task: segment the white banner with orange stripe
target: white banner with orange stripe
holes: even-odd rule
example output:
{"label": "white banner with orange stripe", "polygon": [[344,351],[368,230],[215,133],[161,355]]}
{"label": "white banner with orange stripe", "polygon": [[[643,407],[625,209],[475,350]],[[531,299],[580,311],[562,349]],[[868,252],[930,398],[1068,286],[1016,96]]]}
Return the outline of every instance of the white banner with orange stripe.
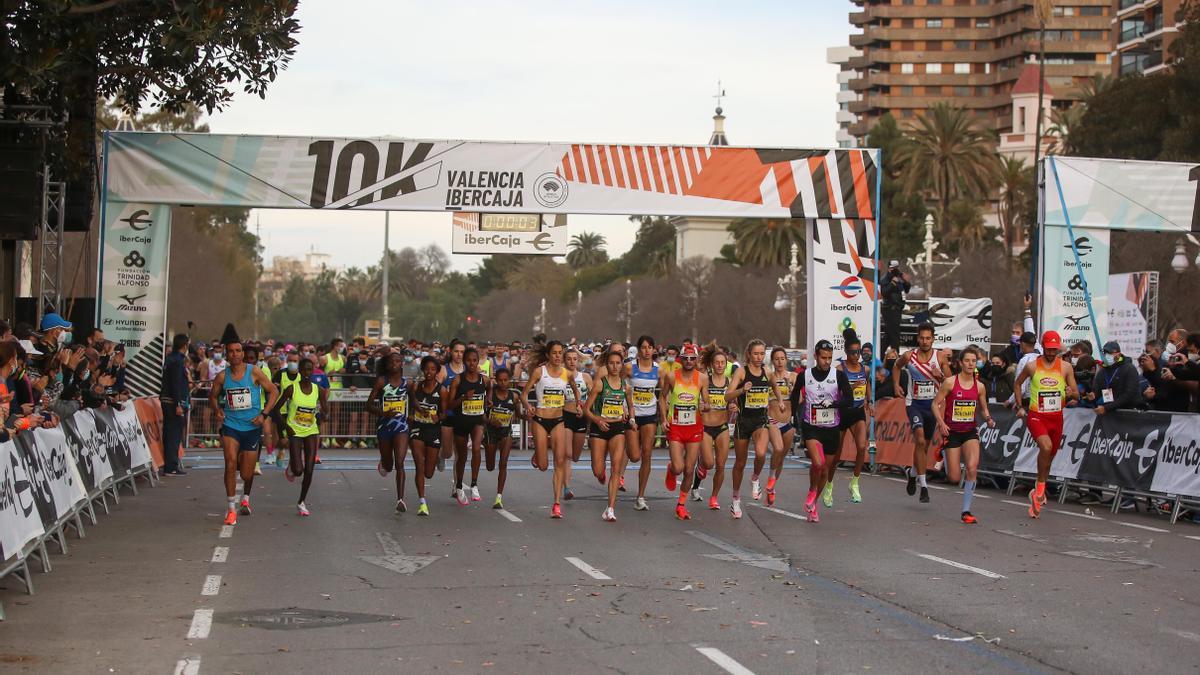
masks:
{"label": "white banner with orange stripe", "polygon": [[387,138],[366,139],[166,133],[107,132],[107,199],[131,202],[249,207],[529,213],[874,219],[877,166],[875,151],[859,149],[786,149],[719,146],[515,143]]}

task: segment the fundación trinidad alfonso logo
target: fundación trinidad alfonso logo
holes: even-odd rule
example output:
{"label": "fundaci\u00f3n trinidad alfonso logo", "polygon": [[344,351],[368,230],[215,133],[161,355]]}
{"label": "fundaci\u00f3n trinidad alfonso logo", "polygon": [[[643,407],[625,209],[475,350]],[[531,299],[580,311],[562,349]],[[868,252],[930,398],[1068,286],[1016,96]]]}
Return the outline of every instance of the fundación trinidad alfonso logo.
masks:
{"label": "fundaci\u00f3n trinidad alfonso logo", "polygon": [[567,182],[554,172],[548,172],[538,177],[534,183],[533,188],[535,198],[539,203],[548,208],[556,208],[564,203],[567,198],[569,190]]}
{"label": "fundaci\u00f3n trinidad alfonso logo", "polygon": [[830,287],[831,290],[837,291],[846,299],[852,299],[865,289],[860,280],[857,276],[849,276],[839,284]]}

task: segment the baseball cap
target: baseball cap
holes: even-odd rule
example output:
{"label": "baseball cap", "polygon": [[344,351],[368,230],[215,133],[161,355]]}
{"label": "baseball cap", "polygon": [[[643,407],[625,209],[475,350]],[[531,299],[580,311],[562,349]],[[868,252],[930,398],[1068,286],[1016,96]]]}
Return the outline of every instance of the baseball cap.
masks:
{"label": "baseball cap", "polygon": [[1042,339],[1042,346],[1046,348],[1061,348],[1062,343],[1060,335],[1055,331],[1051,330],[1044,333]]}
{"label": "baseball cap", "polygon": [[72,324],[56,313],[52,312],[43,316],[40,326],[40,330],[44,332],[53,329],[59,328],[68,329],[72,329]]}
{"label": "baseball cap", "polygon": [[1121,352],[1119,343],[1115,341],[1109,341],[1104,344],[1102,351],[1106,353],[1117,353]]}
{"label": "baseball cap", "polygon": [[37,349],[29,339],[22,339],[17,341],[28,355],[41,355],[44,353]]}
{"label": "baseball cap", "polygon": [[891,259],[889,263],[889,269],[898,268],[900,265],[899,261],[895,259]]}

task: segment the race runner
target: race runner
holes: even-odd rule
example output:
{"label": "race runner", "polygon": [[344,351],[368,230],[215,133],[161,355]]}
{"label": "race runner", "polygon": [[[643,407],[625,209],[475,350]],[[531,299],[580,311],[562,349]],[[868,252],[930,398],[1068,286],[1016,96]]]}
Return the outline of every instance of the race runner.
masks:
{"label": "race runner", "polygon": [[[565,354],[565,364],[568,370],[574,373],[575,389],[568,388],[565,392],[564,421],[570,435],[571,450],[566,468],[563,499],[568,500],[575,498],[570,486],[573,463],[579,460],[587,437],[588,419],[582,409],[592,385],[592,377],[580,370],[581,353],[573,347]],[[573,397],[576,389],[581,397],[578,401]]]}
{"label": "race runner", "polygon": [[[863,351],[860,340],[853,329],[848,328],[843,332],[845,355],[845,361],[837,367],[844,373],[851,386],[853,405],[842,414],[842,429],[850,434],[855,444],[856,452],[853,474],[849,482],[850,503],[860,503],[862,499],[859,482],[862,470],[868,454],[867,417],[873,414],[869,396],[869,380],[871,374],[868,368],[862,363]],[[833,492],[834,476],[838,463],[836,454],[833,461],[827,464],[826,483],[822,492],[822,502],[828,509],[833,506],[834,497]]]}
{"label": "race runner", "polygon": [[629,364],[629,377],[631,385],[634,419],[626,436],[627,461],[640,462],[638,491],[634,510],[645,511],[650,510],[644,498],[652,468],[652,458],[659,419],[656,390],[661,383],[659,364],[654,360],[655,346],[654,339],[647,335],[641,335],[637,342],[637,358]]}
{"label": "race runner", "polygon": [[[623,375],[623,352],[613,344],[603,355],[603,366],[599,369],[590,394],[584,407],[584,411],[591,423],[589,443],[592,457],[593,474],[602,485],[607,484],[608,503],[601,519],[610,522],[616,521],[615,506],[619,485],[616,472],[624,465],[625,432],[632,414],[629,403],[632,398],[631,386]],[[606,457],[614,473],[614,480],[607,480],[605,465]]]}
{"label": "race runner", "polygon": [[412,419],[409,437],[415,462],[418,467],[416,485],[420,501],[417,512],[418,516],[429,516],[429,511],[426,496],[425,484],[427,480],[432,479],[436,465],[440,457],[441,429],[440,422],[442,417],[443,401],[445,391],[437,380],[442,368],[433,356],[427,355],[422,358],[420,365],[422,377],[419,382],[410,383],[410,400],[412,408]]}
{"label": "race runner", "polygon": [[[923,323],[917,330],[917,349],[908,351],[897,359],[893,367],[893,377],[896,398],[906,397],[907,412],[914,435],[914,445],[913,466],[906,471],[907,477],[906,491],[909,496],[916,494],[916,487],[920,486],[920,502],[929,503],[929,497],[926,476],[928,446],[934,435],[937,423],[931,407],[937,392],[950,368],[944,365],[941,354],[933,349],[934,330],[931,324]],[[906,368],[909,379],[907,392],[902,392],[900,385],[900,371]]]}
{"label": "race runner", "polygon": [[[797,374],[787,369],[787,351],[781,347],[776,347],[771,350],[771,361],[773,368],[771,375],[782,399],[772,403],[768,409],[772,424],[768,428],[770,444],[773,448],[770,464],[770,474],[767,481],[766,494],[766,504],[773,507],[776,499],[776,484],[781,475],[785,459],[791,450],[795,439],[795,431],[793,425],[793,409],[789,396],[796,383]],[[752,475],[752,487],[755,499],[758,499],[759,487],[758,466],[756,461],[756,473]]]}
{"label": "race runner", "polygon": [[730,381],[727,371],[728,358],[714,340],[706,346],[701,357],[701,365],[707,374],[707,392],[709,407],[702,415],[704,434],[701,441],[701,466],[696,469],[697,477],[693,487],[693,498],[699,500],[702,469],[706,466],[714,466],[712,492],[708,504],[709,510],[720,510],[718,495],[724,481],[726,461],[730,450],[729,427],[730,411],[728,407],[727,392]]}
{"label": "race runner", "polygon": [[[455,378],[459,376],[465,369],[464,357],[465,351],[465,346],[460,340],[454,339],[450,343],[446,360],[443,367],[438,374],[438,380],[441,384],[447,396]],[[445,460],[452,456],[455,450],[454,437],[454,409],[450,408],[441,419],[441,453],[437,463],[438,471],[443,471]]]}
{"label": "race runner", "polygon": [[665,484],[668,492],[674,492],[678,483],[680,489],[675,513],[678,520],[690,520],[691,516],[686,507],[686,499],[694,477],[704,430],[700,415],[709,409],[707,376],[697,368],[699,355],[695,345],[689,344],[680,352],[677,363],[681,366],[678,370],[668,369],[664,374],[663,386],[659,398],[659,413],[667,432],[669,455],[669,463],[666,470]]}
{"label": "race runner", "polygon": [[957,484],[961,478],[960,463],[965,464],[966,478],[963,484],[963,503],[961,517],[963,523],[975,525],[978,521],[971,511],[971,503],[975,489],[980,453],[980,444],[976,422],[979,411],[990,428],[996,426],[988,410],[986,387],[982,386],[977,375],[977,366],[983,357],[982,350],[971,344],[962,353],[959,358],[960,369],[957,375],[943,383],[933,405],[939,429],[947,440],[944,450],[946,475],[950,483]]}
{"label": "race runner", "polygon": [[224,481],[229,507],[223,523],[234,526],[237,522],[236,478],[239,470],[243,481],[243,495],[240,505],[241,515],[251,515],[249,496],[253,484],[255,464],[258,460],[264,415],[260,399],[260,386],[267,396],[266,410],[273,410],[278,398],[278,389],[259,369],[244,363],[242,346],[231,324],[226,330],[224,342],[229,361],[228,367],[217,374],[209,394],[210,409],[215,411],[217,421],[220,425],[220,435],[224,457]]}
{"label": "race runner", "polygon": [[842,431],[841,416],[853,406],[853,392],[846,374],[832,367],[833,345],[827,340],[821,340],[815,345],[812,365],[805,370],[802,397],[803,402],[802,433],[806,450],[810,460],[810,488],[805,503],[808,522],[820,522],[816,500],[823,487],[827,474],[826,463],[835,463],[842,446]]}
{"label": "race runner", "polygon": [[311,514],[305,502],[312,483],[315,467],[315,457],[319,445],[321,421],[328,420],[327,390],[320,387],[311,379],[314,371],[313,359],[305,359],[300,365],[300,380],[280,397],[278,406],[283,416],[278,425],[288,428],[290,463],[285,469],[285,476],[290,483],[297,477],[303,476],[297,511],[299,516],[307,517]]}
{"label": "race runner", "polygon": [[[284,353],[284,367],[276,372],[272,380],[279,390],[281,396],[291,387],[295,385],[300,379],[299,370],[300,355],[294,347]],[[287,429],[281,425],[275,425],[278,447],[276,459],[277,466],[286,467],[290,461],[290,456],[287,443]]]}
{"label": "race runner", "polygon": [[471,470],[470,501],[479,501],[481,497],[477,484],[481,461],[486,392],[490,381],[479,370],[479,352],[474,348],[467,348],[465,352],[465,371],[452,380],[446,404],[447,411],[454,411],[454,425],[453,429],[455,462],[454,469],[455,488],[453,495],[460,505],[467,505],[468,499],[463,485],[469,442],[470,446]]}
{"label": "race runner", "polygon": [[1062,442],[1063,430],[1063,410],[1068,401],[1080,399],[1072,367],[1059,356],[1062,344],[1060,335],[1055,331],[1047,331],[1042,338],[1042,356],[1031,362],[1018,374],[1014,383],[1014,391],[1020,391],[1025,380],[1030,380],[1030,398],[1027,412],[1023,404],[1017,405],[1017,416],[1026,418],[1027,427],[1039,448],[1036,486],[1029,494],[1030,506],[1028,511],[1031,518],[1039,518],[1042,506],[1046,503],[1045,486],[1053,459]]}
{"label": "race runner", "polygon": [[[410,384],[403,374],[403,358],[399,352],[393,351],[386,358],[383,374],[378,377],[369,395],[366,407],[368,412],[378,417],[376,435],[380,457],[377,469],[382,476],[386,476],[395,468],[396,474],[397,501],[395,507],[397,513],[407,512],[407,505],[404,499],[406,474],[404,464],[409,446],[409,394]],[[414,452],[414,464],[418,476],[424,472],[424,456]],[[423,496],[423,490],[419,490],[419,496]]]}
{"label": "race runner", "polygon": [[512,376],[507,367],[496,367],[487,406],[487,422],[484,433],[486,467],[489,472],[497,469],[497,450],[499,455],[496,495],[493,509],[504,509],[502,495],[506,482],[508,461],[512,443],[512,424],[515,416],[524,414],[524,402],[516,391],[510,388]]}
{"label": "race runner", "polygon": [[[554,498],[551,513],[552,518],[563,518],[560,501],[565,477],[565,468],[569,456],[568,431],[562,423],[566,388],[575,388],[574,374],[564,367],[564,345],[559,341],[553,340],[531,350],[531,366],[530,377],[521,395],[528,400],[530,389],[534,391],[536,398],[536,407],[527,412],[527,418],[537,423],[533,426],[535,447],[532,463],[536,469],[545,472],[549,467],[549,454],[553,452],[554,466],[552,481]],[[576,390],[575,396],[578,401],[579,396]]]}
{"label": "race runner", "polygon": [[740,519],[742,515],[740,489],[745,469],[750,441],[754,442],[755,463],[760,469],[765,461],[769,421],[768,411],[770,396],[780,397],[779,390],[764,367],[766,354],[765,343],[756,338],[748,343],[745,353],[745,366],[735,370],[726,393],[726,399],[731,412],[736,411],[738,416],[735,423],[735,460],[733,468],[733,489],[731,511],[733,518]]}

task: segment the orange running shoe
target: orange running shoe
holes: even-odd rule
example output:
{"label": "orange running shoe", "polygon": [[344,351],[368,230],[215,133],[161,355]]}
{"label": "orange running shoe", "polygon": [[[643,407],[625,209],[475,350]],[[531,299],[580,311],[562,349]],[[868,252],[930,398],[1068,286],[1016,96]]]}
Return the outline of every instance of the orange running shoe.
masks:
{"label": "orange running shoe", "polygon": [[237,525],[237,512],[233,509],[229,509],[225,517],[224,522],[225,525]]}
{"label": "orange running shoe", "polygon": [[618,486],[619,491],[624,492],[626,491],[625,482],[624,476],[622,475],[619,480],[619,488]]}
{"label": "orange running shoe", "polygon": [[556,503],[552,506],[552,518],[559,519],[563,518],[563,516],[560,504]]}
{"label": "orange running shoe", "polygon": [[708,502],[708,508],[711,510],[720,510],[720,505],[717,496],[713,494],[710,498]]}
{"label": "orange running shoe", "polygon": [[691,516],[684,504],[677,504],[675,511],[676,518],[680,520],[690,520]]}
{"label": "orange running shoe", "polygon": [[962,522],[966,524],[975,524],[978,522],[977,518],[969,512],[962,512],[961,518]]}
{"label": "orange running shoe", "polygon": [[668,466],[666,473],[665,484],[668,492],[674,492],[676,489],[678,480],[676,476]]}
{"label": "orange running shoe", "polygon": [[249,515],[252,513],[248,496],[243,496],[243,497],[240,503],[240,515]]}
{"label": "orange running shoe", "polygon": [[[766,503],[769,507],[774,505],[776,497],[776,492],[772,487],[768,487],[766,491]],[[773,482],[773,478],[771,482]]]}
{"label": "orange running shoe", "polygon": [[772,476],[768,479],[766,488],[768,492],[773,491],[776,483],[776,478]]}
{"label": "orange running shoe", "polygon": [[1036,488],[1030,491],[1029,496],[1030,506],[1028,510],[1029,516],[1036,519],[1040,517],[1040,513],[1042,505],[1045,501],[1044,499],[1039,499],[1036,493]]}

